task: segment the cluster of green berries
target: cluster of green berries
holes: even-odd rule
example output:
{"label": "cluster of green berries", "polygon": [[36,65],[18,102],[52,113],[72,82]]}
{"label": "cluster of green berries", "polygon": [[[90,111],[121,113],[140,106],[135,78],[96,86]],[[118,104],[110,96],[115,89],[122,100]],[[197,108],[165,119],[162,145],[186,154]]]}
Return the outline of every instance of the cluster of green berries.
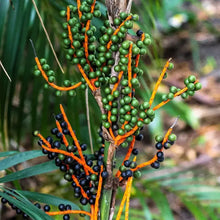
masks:
{"label": "cluster of green berries", "polygon": [[[55,163],[64,174],[64,179],[72,184],[73,190],[74,191],[73,195],[77,198],[79,198],[82,205],[90,204],[94,204],[95,202],[99,180],[99,175],[101,166],[105,164],[103,163],[104,155],[104,147],[100,147],[99,150],[94,152],[94,155],[90,155],[82,154],[85,160],[87,165],[93,169],[98,175],[89,172],[89,175],[86,175],[85,168],[79,163],[71,157],[65,155],[61,153],[57,153],[51,152],[43,148],[42,152],[47,155],[50,160],[55,160]],[[67,124],[63,119],[63,115],[58,113],[55,117],[59,122],[62,128],[62,133],[56,127],[51,129],[51,134],[56,138],[49,136],[45,139],[50,143],[52,149],[59,149],[64,150],[70,153],[73,153],[77,157],[79,157],[78,151],[74,141],[72,141],[72,144],[66,147],[63,141],[63,135],[70,140],[72,140],[70,133],[68,129]],[[87,198],[83,197],[82,192],[81,194],[81,189],[72,178],[72,174],[77,178],[78,182],[87,195]],[[87,144],[81,144],[80,146],[83,153],[87,148]],[[104,170],[101,174],[104,179],[108,177],[108,172]],[[38,142],[39,146],[46,145],[44,141],[40,139]],[[34,132],[35,137],[38,132]]]}
{"label": "cluster of green berries", "polygon": [[[49,64],[48,64],[46,59],[42,58],[39,60],[43,71],[44,71],[47,77],[49,83],[55,83],[56,78],[56,74],[55,73],[51,68]],[[64,80],[63,82],[63,86],[65,87],[69,87],[74,85],[76,83],[69,81],[71,80]],[[39,76],[41,75],[41,71],[39,69],[37,65],[35,65],[34,69],[34,74],[35,76]],[[69,96],[75,96],[76,92],[73,90],[69,90],[68,93]],[[56,90],[56,95],[61,97],[62,93],[60,90]],[[46,83],[44,86],[45,89],[47,89],[49,88],[49,84]]]}
{"label": "cluster of green berries", "polygon": [[[195,93],[195,91],[199,90],[203,87],[202,86],[200,82],[196,82],[196,77],[193,75],[191,75],[184,80],[184,84],[186,85],[187,89],[187,91],[181,94],[181,96],[183,99],[187,99],[189,95],[190,96],[193,96]],[[181,89],[174,86],[171,86],[168,94],[164,94],[162,95],[162,99],[163,101],[172,100],[175,96],[175,94],[182,90]]]}
{"label": "cluster of green berries", "polygon": [[193,75],[191,75],[184,80],[184,84],[185,84],[188,90],[180,96],[184,99],[187,99],[189,95],[190,96],[192,96],[196,93],[194,92],[197,91],[201,89],[202,87],[201,83],[200,82],[196,82],[196,77]]}
{"label": "cluster of green berries", "polygon": [[160,163],[164,161],[164,154],[162,150],[164,149],[168,149],[173,145],[176,140],[176,138],[177,138],[175,134],[171,134],[168,136],[168,140],[164,143],[163,144],[164,137],[160,135],[157,135],[155,138],[156,142],[155,147],[158,151],[156,155],[157,156],[157,160],[151,164],[152,168],[158,169],[160,167]]}

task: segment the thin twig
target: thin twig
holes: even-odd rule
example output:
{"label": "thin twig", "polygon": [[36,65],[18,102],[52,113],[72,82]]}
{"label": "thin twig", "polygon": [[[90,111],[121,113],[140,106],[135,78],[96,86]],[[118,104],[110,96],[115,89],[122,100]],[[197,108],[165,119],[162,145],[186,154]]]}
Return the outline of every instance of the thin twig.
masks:
{"label": "thin twig", "polygon": [[39,18],[41,24],[46,36],[52,51],[57,62],[60,69],[61,69],[62,73],[64,73],[64,71],[59,61],[55,51],[52,44],[49,36],[47,31],[45,27],[42,19],[36,4],[34,0],[32,0],[32,2],[35,8],[37,14]]}
{"label": "thin twig", "polygon": [[0,60],[0,65],[2,68],[4,72],[8,78],[11,83],[11,79],[9,75],[3,65],[1,61]]}
{"label": "thin twig", "polygon": [[89,136],[91,151],[92,155],[94,152],[93,143],[92,139],[91,130],[90,116],[89,111],[90,113],[89,107],[88,92],[88,87],[87,85],[85,92],[86,109],[87,121]]}

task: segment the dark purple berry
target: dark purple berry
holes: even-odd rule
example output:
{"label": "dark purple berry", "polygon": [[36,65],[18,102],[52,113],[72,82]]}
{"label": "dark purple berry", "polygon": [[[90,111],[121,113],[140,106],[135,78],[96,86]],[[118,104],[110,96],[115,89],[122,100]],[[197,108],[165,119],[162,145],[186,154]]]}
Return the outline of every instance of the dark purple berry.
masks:
{"label": "dark purple berry", "polygon": [[132,151],[133,156],[134,155],[138,155],[139,152],[137,148],[134,148]]}
{"label": "dark purple berry", "polygon": [[63,204],[59,204],[58,208],[59,208],[60,211],[64,211],[65,209],[65,205]]}
{"label": "dark purple berry", "polygon": [[62,124],[60,124],[62,128],[67,128],[67,124],[64,120],[63,122],[60,123]]}
{"label": "dark purple berry", "polygon": [[95,199],[91,198],[90,197],[89,202],[91,205],[94,204],[95,204]]}
{"label": "dark purple berry", "polygon": [[159,143],[156,143],[155,147],[157,148],[155,149],[161,150],[163,147],[162,142],[157,142]]}
{"label": "dark purple berry", "polygon": [[131,177],[133,174],[134,173],[130,170],[126,170],[125,173],[126,171],[126,177]]}
{"label": "dark purple berry", "polygon": [[89,160],[85,163],[87,163],[87,165],[91,167],[93,165],[93,161],[91,160]]}
{"label": "dark purple berry", "polygon": [[53,128],[52,130],[51,128],[51,133],[54,135],[56,135],[58,132],[59,131],[58,128]]}
{"label": "dark purple berry", "polygon": [[62,113],[58,114],[55,116],[56,120],[60,121],[61,120],[63,119],[63,115],[61,114]]}
{"label": "dark purple berry", "polygon": [[86,198],[82,197],[81,196],[80,202],[82,205],[86,205],[88,202],[88,200]]}
{"label": "dark purple berry", "polygon": [[107,171],[103,171],[101,175],[103,178],[104,179],[106,179],[108,176],[108,172]]}
{"label": "dark purple berry", "polygon": [[41,205],[39,203],[35,203],[37,204],[33,204],[38,208],[41,209]]}
{"label": "dark purple berry", "polygon": [[46,139],[51,145],[53,141],[53,138],[50,136],[49,135]]}
{"label": "dark purple berry", "polygon": [[1,201],[4,205],[5,204],[8,202],[5,198],[2,198]]}
{"label": "dark purple berry", "polygon": [[155,162],[151,164],[152,168],[158,169],[160,166],[160,165],[159,161],[155,161]]}
{"label": "dark purple berry", "polygon": [[140,37],[141,37],[141,36],[143,33],[143,31],[139,29],[136,33],[137,36]]}
{"label": "dark purple berry", "polygon": [[85,144],[81,144],[81,148],[83,152],[84,151],[87,149],[87,145]]}
{"label": "dark purple berry", "polygon": [[144,135],[140,133],[141,134],[139,134],[135,137],[137,141],[142,141],[144,139]]}
{"label": "dark purple berry", "polygon": [[100,155],[104,154],[104,152],[105,148],[103,147],[102,146],[99,150],[99,154],[102,154]]}
{"label": "dark purple berry", "polygon": [[63,134],[60,132],[59,131],[56,135],[57,138],[62,138]]}
{"label": "dark purple berry", "polygon": [[71,205],[67,204],[65,208],[67,210],[71,210],[72,209]]}
{"label": "dark purple berry", "polygon": [[50,210],[50,206],[49,205],[45,205],[43,208],[45,212],[49,212]]}
{"label": "dark purple berry", "polygon": [[128,177],[127,176],[126,171],[122,171],[124,172],[121,172],[121,176],[124,178]]}
{"label": "dark purple berry", "polygon": [[124,160],[124,165],[125,167],[129,167],[131,163],[131,161],[130,160],[126,160],[125,162]]}
{"label": "dark purple berry", "polygon": [[70,219],[70,215],[69,214],[65,214],[63,217],[63,220],[69,220]]}

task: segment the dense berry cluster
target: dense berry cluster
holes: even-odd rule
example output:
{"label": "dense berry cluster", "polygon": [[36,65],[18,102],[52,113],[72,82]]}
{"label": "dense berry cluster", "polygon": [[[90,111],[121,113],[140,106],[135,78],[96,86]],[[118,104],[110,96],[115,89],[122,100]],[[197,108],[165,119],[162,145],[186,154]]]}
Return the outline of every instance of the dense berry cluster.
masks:
{"label": "dense berry cluster", "polygon": [[[73,188],[74,193],[73,193],[76,198],[79,198],[82,205],[86,205],[87,203],[94,204],[95,202],[98,186],[99,180],[99,176],[100,172],[103,179],[107,178],[108,174],[105,170],[101,171],[101,166],[103,166],[104,147],[100,147],[100,149],[94,153],[94,155],[79,154],[79,150],[77,146],[78,144],[80,147],[80,152],[84,152],[87,148],[86,144],[79,144],[78,140],[72,140],[71,133],[68,127],[67,123],[64,119],[62,113],[55,116],[57,127],[51,129],[51,133],[54,137],[49,136],[45,139],[41,138],[38,143],[42,148],[43,153],[47,155],[49,159],[54,159],[56,164],[64,174],[64,179],[71,183]],[[41,137],[36,131],[34,135]],[[45,148],[44,146],[49,146],[50,146]],[[57,151],[53,149],[57,149]]]}

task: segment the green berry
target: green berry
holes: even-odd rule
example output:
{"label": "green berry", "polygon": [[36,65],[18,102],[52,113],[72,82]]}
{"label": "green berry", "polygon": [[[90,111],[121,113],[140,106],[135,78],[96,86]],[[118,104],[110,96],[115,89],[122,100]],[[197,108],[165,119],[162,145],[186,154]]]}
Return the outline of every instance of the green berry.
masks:
{"label": "green berry", "polygon": [[150,124],[151,123],[151,119],[149,118],[145,118],[143,122],[145,123],[143,124]]}
{"label": "green berry", "polygon": [[128,142],[125,142],[121,144],[121,147],[125,148],[128,147]]}
{"label": "green berry", "polygon": [[167,98],[171,100],[174,98],[174,94],[172,93],[168,93]]}
{"label": "green berry", "polygon": [[183,93],[182,95],[181,93],[181,96],[183,99],[187,99],[188,98],[188,94],[187,93]]}
{"label": "green berry", "polygon": [[188,79],[190,83],[194,83],[196,81],[196,77],[194,75],[190,75],[188,78]]}
{"label": "green berry", "polygon": [[143,42],[145,46],[146,45],[147,46],[151,44],[151,39],[149,38],[145,38]]}
{"label": "green berry", "polygon": [[143,127],[144,123],[142,121],[138,121],[137,124],[138,127]]}
{"label": "green berry", "polygon": [[177,138],[175,134],[170,134],[168,138],[168,140],[173,141],[171,142],[176,141]]}
{"label": "green berry", "polygon": [[41,71],[39,70],[35,70],[34,73],[35,76],[40,76],[41,75]]}
{"label": "green berry", "polygon": [[170,88],[170,92],[174,94],[177,92],[177,88],[175,86],[171,86]]}
{"label": "green berry", "polygon": [[113,22],[115,24],[113,25],[119,26],[121,22],[119,18],[115,18]]}
{"label": "green berry", "polygon": [[172,70],[174,68],[174,64],[173,63],[169,63],[169,65],[167,69],[170,70]]}
{"label": "green berry", "polygon": [[61,160],[64,160],[65,159],[65,155],[61,154],[58,154],[58,158]]}
{"label": "green berry", "polygon": [[195,90],[200,90],[202,88],[202,84],[198,82],[198,83],[195,84]]}
{"label": "green berry", "polygon": [[162,135],[159,135],[155,136],[155,141],[158,142],[162,142],[163,140],[163,136]]}
{"label": "green berry", "polygon": [[107,114],[102,114],[101,118],[102,118],[103,121],[107,120]]}
{"label": "green berry", "polygon": [[138,179],[141,177],[141,173],[138,169],[137,171],[134,171],[133,176]]}
{"label": "green berry", "polygon": [[189,83],[187,86],[188,89],[192,91],[196,88],[195,87],[194,83]]}
{"label": "green berry", "polygon": [[187,77],[184,81],[184,84],[187,86],[189,83],[189,81]]}
{"label": "green berry", "polygon": [[110,128],[110,123],[108,122],[104,122],[104,124],[103,124],[105,128]]}

